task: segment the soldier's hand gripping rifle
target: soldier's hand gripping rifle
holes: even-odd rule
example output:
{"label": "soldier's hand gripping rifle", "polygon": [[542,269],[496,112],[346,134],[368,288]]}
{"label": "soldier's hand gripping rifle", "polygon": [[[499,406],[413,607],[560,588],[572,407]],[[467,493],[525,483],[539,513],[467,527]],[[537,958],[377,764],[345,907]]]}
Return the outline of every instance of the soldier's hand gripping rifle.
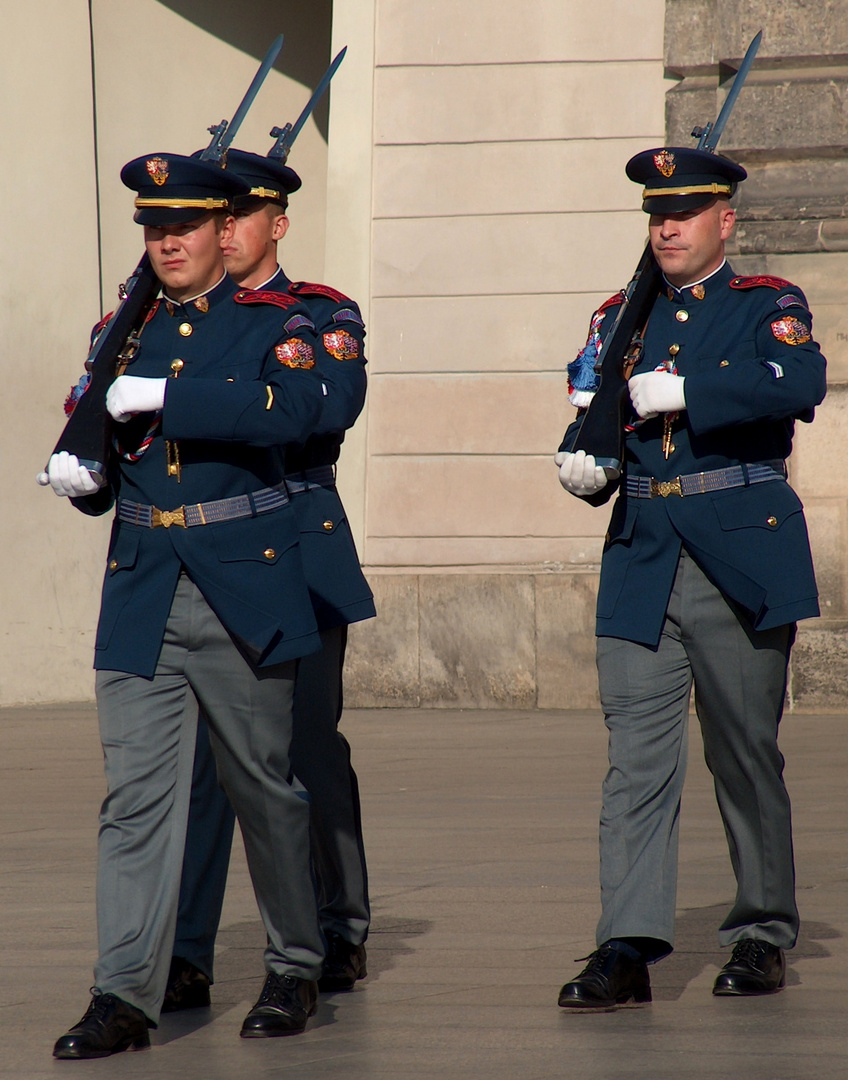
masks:
{"label": "soldier's hand gripping rifle", "polygon": [[[628,403],[627,379],[641,352],[642,338],[651,310],[660,290],[662,275],[649,243],[646,247],[634,274],[626,289],[614,323],[602,346],[599,373],[600,382],[588,407],[571,450],[582,450],[595,458],[596,464],[604,469],[609,479],[615,479],[620,475],[623,458],[625,414]],[[716,121],[693,131],[692,136],[699,139],[698,149],[714,152],[759,47],[763,35],[760,30],[751,42]]]}
{"label": "soldier's hand gripping rifle", "polygon": [[[54,449],[54,454],[64,451],[76,456],[98,484],[104,483],[110,448],[112,421],[106,407],[106,394],[113,381],[132,361],[139,345],[139,334],[149,311],[160,289],[160,284],[145,253],[135,270],[119,290],[120,302],[96,339],[85,363],[89,378],[88,385],[76,404]],[[219,165],[282,48],[283,38],[281,34],[274,40],[231,121],[224,120],[208,129],[213,137],[199,156],[200,160]],[[37,476],[37,482],[45,487],[49,481],[46,470]]]}

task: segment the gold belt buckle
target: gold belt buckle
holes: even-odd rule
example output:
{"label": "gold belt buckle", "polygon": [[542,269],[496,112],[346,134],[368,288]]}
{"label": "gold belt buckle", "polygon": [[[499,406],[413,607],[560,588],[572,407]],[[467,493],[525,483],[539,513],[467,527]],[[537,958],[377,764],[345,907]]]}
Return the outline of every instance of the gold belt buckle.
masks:
{"label": "gold belt buckle", "polygon": [[178,525],[186,529],[185,505],[171,511],[160,510],[154,506],[151,517],[151,527],[156,527],[161,526],[168,528],[172,525]]}
{"label": "gold belt buckle", "polygon": [[670,481],[658,481],[654,478],[651,478],[651,497],[659,496],[666,498],[670,495],[675,495],[683,497],[681,482],[681,477],[679,476]]}

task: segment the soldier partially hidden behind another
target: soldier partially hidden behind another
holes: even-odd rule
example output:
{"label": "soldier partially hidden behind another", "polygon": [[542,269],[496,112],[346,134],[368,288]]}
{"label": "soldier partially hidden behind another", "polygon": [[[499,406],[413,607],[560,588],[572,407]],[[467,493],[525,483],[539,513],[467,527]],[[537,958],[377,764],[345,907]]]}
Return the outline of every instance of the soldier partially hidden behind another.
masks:
{"label": "soldier partially hidden behind another", "polygon": [[[719,942],[734,950],[715,980],[714,995],[767,995],[785,986],[785,950],[794,946],[798,931],[789,801],[777,739],[796,620],[818,614],[817,592],[801,503],[785,478],[796,418],[808,422],[826,393],[825,361],[811,335],[811,316],[802,291],[778,277],[737,277],[725,260],[724,249],[736,218],[729,200],[746,171],[726,158],[700,150],[671,147],[638,153],[627,165],[628,178],[645,185],[643,208],[650,216],[650,244],[663,275],[663,288],[650,314],[641,357],[628,383],[632,407],[621,479],[612,483],[590,454],[571,451],[580,422],[570,425],[556,459],[562,486],[597,506],[618,490],[603,554],[596,627],[600,696],[609,733],[609,768],[604,784],[600,828],[601,913],[595,950],[584,970],[560,990],[559,1005],[570,1009],[605,1009],[651,1001],[648,966],[673,949],[679,812],[686,765],[689,694],[694,681],[696,709],[737,882],[736,902],[719,930]],[[614,321],[620,294],[594,314],[589,344],[569,371],[577,378],[584,354],[595,357]]]}

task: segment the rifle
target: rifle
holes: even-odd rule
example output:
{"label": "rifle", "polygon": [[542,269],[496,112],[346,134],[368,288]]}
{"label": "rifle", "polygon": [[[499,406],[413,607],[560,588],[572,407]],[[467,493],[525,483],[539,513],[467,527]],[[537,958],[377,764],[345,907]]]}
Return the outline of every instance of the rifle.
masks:
{"label": "rifle", "polygon": [[[79,461],[101,485],[105,482],[111,442],[111,418],[106,408],[106,394],[113,381],[132,362],[140,344],[139,335],[161,286],[145,253],[130,277],[119,288],[119,303],[93,344],[85,363],[89,378],[88,385],[76,404],[52,453],[65,451],[77,457]],[[200,160],[219,165],[282,48],[283,36],[279,35],[272,43],[231,121],[224,120],[208,129],[213,137],[199,156]],[[49,483],[47,471],[37,475],[37,482],[44,487]]]}
{"label": "rifle", "polygon": [[[631,280],[626,288],[613,326],[603,345],[599,370],[600,382],[586,411],[571,451],[583,450],[594,457],[597,465],[604,468],[608,479],[615,480],[620,475],[624,452],[625,412],[628,400],[627,379],[641,352],[643,335],[651,310],[660,291],[662,275],[648,242]],[[716,121],[692,130],[692,138],[699,138],[698,149],[713,153],[758,50],[763,35],[760,30],[751,41]]]}
{"label": "rifle", "polygon": [[345,45],[328,67],[306,105],[294,124],[288,123],[282,128],[274,126],[269,134],[276,141],[266,156],[271,159],[285,165],[292,146],[299,133],[329,85],[336,71],[344,58],[347,50]]}

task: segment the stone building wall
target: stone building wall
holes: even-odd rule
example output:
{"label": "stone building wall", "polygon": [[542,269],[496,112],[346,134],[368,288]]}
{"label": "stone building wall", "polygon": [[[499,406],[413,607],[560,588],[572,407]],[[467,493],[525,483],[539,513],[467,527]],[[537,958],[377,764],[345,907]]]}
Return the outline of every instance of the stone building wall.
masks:
{"label": "stone building wall", "polygon": [[[609,510],[588,508],[558,492],[549,456],[570,413],[562,398],[563,365],[577,351],[594,297],[624,285],[639,256],[645,225],[621,168],[633,149],[666,141],[689,146],[692,127],[715,118],[749,39],[763,26],[765,42],[719,147],[749,168],[730,254],[737,271],[781,275],[802,284],[815,315],[815,331],[830,362],[830,393],[813,426],[799,425],[790,478],[805,501],[821,590],[823,618],[802,623],[791,669],[790,706],[800,709],[842,708],[848,672],[848,485],[838,464],[845,458],[848,399],[848,327],[844,298],[848,269],[848,107],[848,3],[844,0],[668,0],[663,4],[605,7],[534,3],[526,15],[478,31],[472,3],[459,15],[446,4],[377,4],[371,314],[372,379],[362,546],[381,609],[378,622],[353,629],[349,665],[349,700],[370,705],[585,707],[596,704],[593,614],[601,540]],[[665,96],[665,136],[660,135],[655,111]],[[520,143],[502,138],[519,130]]]}

